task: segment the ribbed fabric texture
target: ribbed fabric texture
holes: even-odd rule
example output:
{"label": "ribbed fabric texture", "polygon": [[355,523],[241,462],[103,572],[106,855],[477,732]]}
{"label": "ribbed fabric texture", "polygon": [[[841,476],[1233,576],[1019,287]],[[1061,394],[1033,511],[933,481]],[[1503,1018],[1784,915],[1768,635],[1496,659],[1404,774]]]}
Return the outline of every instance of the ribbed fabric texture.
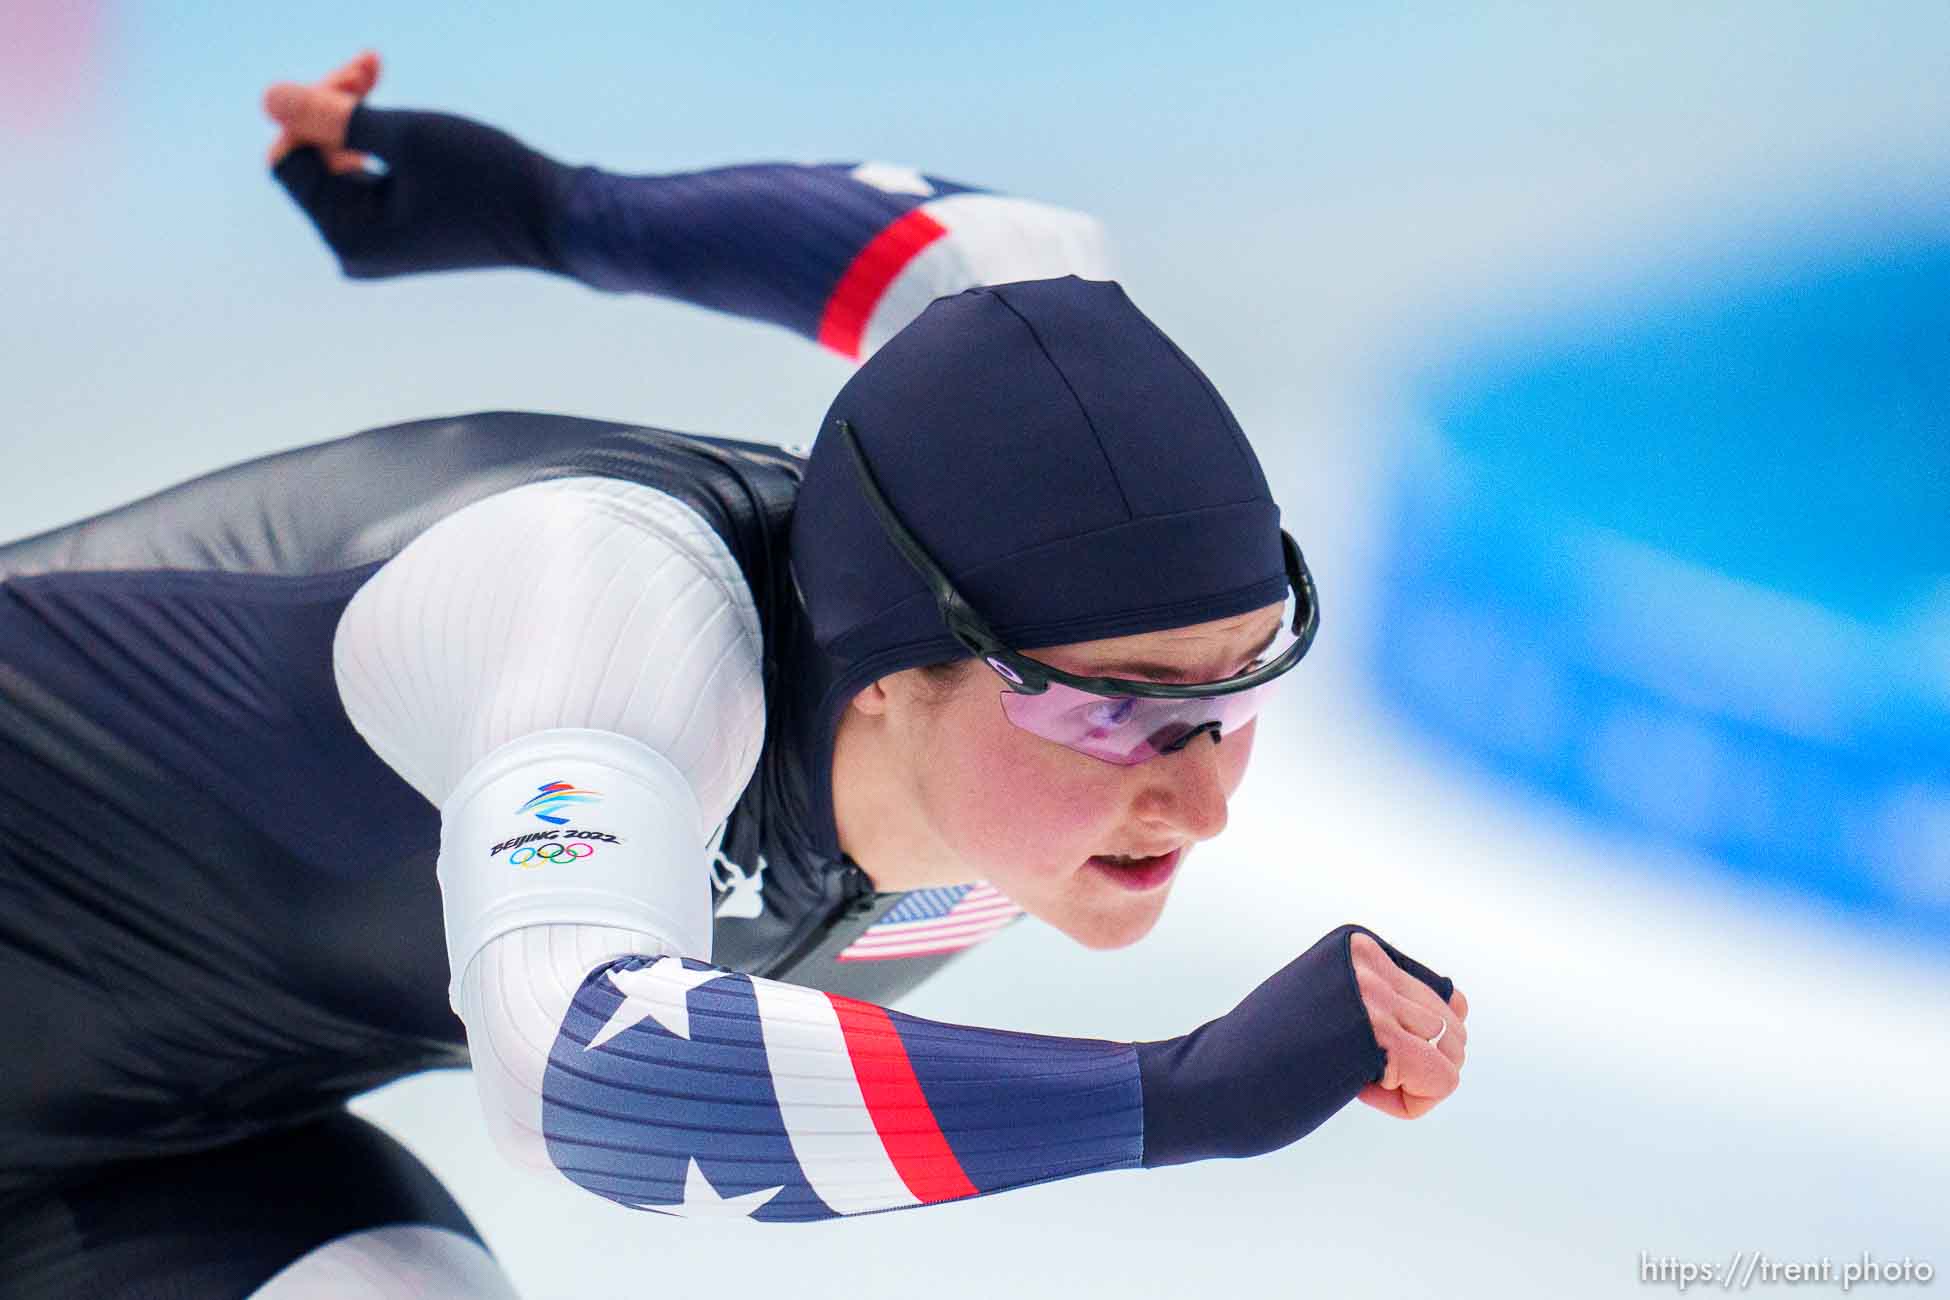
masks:
{"label": "ribbed fabric texture", "polygon": [[[919,1204],[1138,1162],[1142,1141],[1137,1059],[1129,1046],[931,1024],[865,1004],[666,956],[667,939],[641,930],[567,923],[534,925],[493,938],[466,967],[455,1002],[467,1026],[479,1093],[497,1144],[520,1166],[557,1169],[602,1193],[702,1214],[758,1174],[774,1176],[756,1218],[806,1219]],[[707,825],[727,814],[754,766],[764,728],[758,620],[734,559],[697,515],[661,492],[613,479],[566,479],[516,488],[472,504],[432,526],[369,580],[348,605],[335,642],[334,667],[347,712],[373,749],[431,801],[444,805],[462,775],[511,739],[570,727],[620,733],[662,753],[695,786]],[[695,1040],[664,1027],[685,1024],[696,1003]]]}
{"label": "ribbed fabric texture", "polygon": [[[660,491],[617,479],[573,478],[523,486],[479,501],[434,524],[368,581],[346,608],[334,645],[334,668],[347,713],[372,748],[430,801],[443,805],[464,773],[512,738],[559,728],[587,728],[627,735],[667,756],[691,782],[707,822],[726,817],[754,767],[764,733],[760,629],[744,578],[723,543],[693,511]],[[484,1110],[499,1147],[518,1165],[546,1169],[540,1121],[542,1069],[576,988],[592,969],[617,956],[665,952],[666,939],[640,931],[562,924],[530,927],[491,941],[462,974],[459,999]],[[701,877],[708,867],[700,842],[697,861],[662,864]]]}
{"label": "ribbed fabric texture", "polygon": [[799,1221],[917,1206],[1103,1170],[1137,1167],[1143,1147],[1143,1108],[1136,1057],[1131,1045],[944,1024],[675,957],[618,961],[592,973],[577,991],[550,1056],[543,1084],[542,1123],[550,1161],[570,1179],[619,1203],[675,1214]]}
{"label": "ribbed fabric texture", "polygon": [[[755,164],[660,176],[619,176],[588,167],[577,170],[556,211],[553,238],[568,272],[594,287],[654,293],[778,324],[815,340],[826,304],[848,267],[875,236],[921,202],[917,195],[891,193],[852,178],[843,165]],[[933,192],[961,191],[950,182],[925,178]]]}
{"label": "ribbed fabric texture", "polygon": [[348,124],[347,143],[386,162],[386,174],[332,174],[315,148],[295,149],[273,173],[315,225],[349,278],[376,278],[427,271],[518,266],[570,275],[596,288],[654,294],[781,325],[855,359],[873,350],[938,297],[979,285],[1071,274],[1106,280],[1112,272],[1102,228],[1092,217],[1046,204],[994,195],[909,168],[882,163],[750,164],[663,175],[618,175],[593,167],[568,168],[493,127],[449,114],[358,106]]}
{"label": "ribbed fabric texture", "polygon": [[[1093,217],[1052,205],[982,192],[936,177],[884,166],[752,164],[670,175],[620,176],[589,167],[576,170],[554,213],[550,239],[566,272],[599,289],[652,293],[779,324],[855,358],[870,353],[939,297],[977,286],[1072,274],[1091,279],[1109,279],[1113,268],[1103,228]],[[883,241],[917,221],[931,232],[891,251]],[[875,269],[866,301],[851,301],[858,276]],[[856,320],[836,329],[835,308]],[[905,172],[900,181],[861,179]]]}
{"label": "ribbed fabric texture", "polygon": [[433,803],[440,806],[472,765],[510,739],[559,727],[611,731],[639,741],[668,758],[690,781],[708,826],[726,817],[755,767],[764,733],[761,631],[742,571],[722,541],[696,513],[664,492],[627,481],[587,476],[526,485],[478,501],[435,523],[377,572],[350,601],[334,639],[334,670],[347,714],[370,747]]}
{"label": "ribbed fabric texture", "polygon": [[1115,261],[1103,223],[1088,215],[1041,202],[981,192],[965,192],[932,199],[916,211],[942,228],[945,236],[930,242],[907,261],[881,294],[866,323],[856,353],[868,356],[914,319],[934,300],[979,286],[1073,275],[1086,280],[1109,280],[1115,277]]}
{"label": "ribbed fabric texture", "polygon": [[634,931],[585,925],[559,924],[529,927],[489,942],[463,974],[457,1008],[466,1027],[476,1086],[490,1133],[500,1151],[514,1164],[542,1173],[552,1169],[542,1135],[543,1079],[549,1056],[576,992],[590,971],[629,954],[660,954],[667,950],[662,938]]}

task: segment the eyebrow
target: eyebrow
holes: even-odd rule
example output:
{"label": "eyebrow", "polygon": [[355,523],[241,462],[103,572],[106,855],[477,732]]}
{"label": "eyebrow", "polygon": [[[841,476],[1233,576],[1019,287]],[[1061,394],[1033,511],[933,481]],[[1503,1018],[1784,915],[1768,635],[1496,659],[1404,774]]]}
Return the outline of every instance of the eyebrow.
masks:
{"label": "eyebrow", "polygon": [[[1171,682],[1195,680],[1182,666],[1139,661],[1120,660],[1112,663],[1098,665],[1080,675],[1143,678],[1150,678]],[[1273,644],[1285,624],[1277,622],[1259,645],[1245,656],[1246,662],[1256,657]]]}

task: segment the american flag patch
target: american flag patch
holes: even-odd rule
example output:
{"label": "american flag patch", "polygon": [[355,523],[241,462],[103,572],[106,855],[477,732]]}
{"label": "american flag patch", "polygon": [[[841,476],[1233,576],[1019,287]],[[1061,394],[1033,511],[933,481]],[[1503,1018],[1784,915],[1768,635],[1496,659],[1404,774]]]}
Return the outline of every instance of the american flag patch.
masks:
{"label": "american flag patch", "polygon": [[836,961],[854,961],[914,957],[957,951],[981,941],[1018,917],[1023,910],[986,881],[969,884],[913,891],[837,955]]}

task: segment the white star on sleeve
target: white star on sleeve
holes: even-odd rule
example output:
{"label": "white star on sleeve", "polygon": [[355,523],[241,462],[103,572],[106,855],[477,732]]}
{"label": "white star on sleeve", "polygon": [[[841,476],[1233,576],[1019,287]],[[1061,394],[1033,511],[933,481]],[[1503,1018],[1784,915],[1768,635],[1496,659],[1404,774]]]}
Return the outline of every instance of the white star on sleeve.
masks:
{"label": "white star on sleeve", "polygon": [[703,1174],[694,1156],[689,1160],[683,1200],[673,1205],[638,1204],[638,1208],[684,1217],[711,1218],[747,1218],[783,1189],[783,1185],[730,1197],[722,1197]]}
{"label": "white star on sleeve", "polygon": [[889,193],[927,197],[936,193],[934,186],[912,166],[870,161],[859,164],[849,173],[854,179]]}
{"label": "white star on sleeve", "polygon": [[729,973],[717,968],[688,969],[678,957],[662,957],[645,967],[607,972],[608,981],[626,996],[584,1050],[592,1050],[649,1017],[679,1038],[690,1039],[688,995],[693,988]]}

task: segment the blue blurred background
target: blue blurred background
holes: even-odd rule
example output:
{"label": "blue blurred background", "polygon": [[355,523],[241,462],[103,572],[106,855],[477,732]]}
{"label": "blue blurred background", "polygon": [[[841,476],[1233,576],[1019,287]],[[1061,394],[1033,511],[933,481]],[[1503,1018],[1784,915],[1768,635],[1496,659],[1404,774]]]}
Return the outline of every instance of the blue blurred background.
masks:
{"label": "blue blurred background", "polygon": [[387,60],[376,103],[467,112],[566,159],[650,171],[745,160],[882,158],[1092,211],[1108,223],[1131,294],[1206,369],[1246,424],[1323,588],[1323,637],[1269,719],[1229,831],[1190,861],[1159,930],[1132,950],[1090,955],[1037,924],[1014,927],[903,1005],[945,1019],[1119,1039],[1170,1036],[1222,1012],[1329,926],[1357,918],[1460,981],[1474,1004],[1466,1086],[1429,1119],[1401,1125],[1359,1107],[1277,1156],[1049,1185],[981,1201],[806,1230],[652,1220],[503,1171],[484,1141],[465,1076],[424,1076],[360,1102],[445,1175],[528,1297],[579,1296],[605,1288],[854,1294],[1511,1296],[1640,1294],[1639,1255],[1950,1259],[1950,415],[1950,11],[1939,5],[1488,5],[816,7],[339,5],[313,11],[14,0],[0,16],[0,367],[0,536],[32,533],[244,457],[413,417],[506,405],[802,443],[849,368],[790,335],[646,299],[608,297],[518,271],[350,285],[263,170],[265,84],[316,77],[366,46]]}

